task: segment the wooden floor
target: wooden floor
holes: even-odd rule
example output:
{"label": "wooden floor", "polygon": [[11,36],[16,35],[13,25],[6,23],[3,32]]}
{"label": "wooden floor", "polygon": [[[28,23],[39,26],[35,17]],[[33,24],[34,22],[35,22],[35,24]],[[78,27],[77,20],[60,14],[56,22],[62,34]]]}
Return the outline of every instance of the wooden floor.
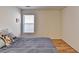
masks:
{"label": "wooden floor", "polygon": [[57,49],[59,52],[60,53],[77,53],[77,51],[70,46],[64,41],[60,39],[53,39],[52,41],[54,45]]}

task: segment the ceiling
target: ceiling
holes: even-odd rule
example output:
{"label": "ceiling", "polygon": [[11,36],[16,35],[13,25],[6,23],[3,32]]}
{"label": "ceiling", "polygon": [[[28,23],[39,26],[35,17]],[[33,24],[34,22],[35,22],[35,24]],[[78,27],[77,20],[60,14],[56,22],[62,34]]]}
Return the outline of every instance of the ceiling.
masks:
{"label": "ceiling", "polygon": [[18,6],[18,8],[23,9],[62,9],[66,6]]}

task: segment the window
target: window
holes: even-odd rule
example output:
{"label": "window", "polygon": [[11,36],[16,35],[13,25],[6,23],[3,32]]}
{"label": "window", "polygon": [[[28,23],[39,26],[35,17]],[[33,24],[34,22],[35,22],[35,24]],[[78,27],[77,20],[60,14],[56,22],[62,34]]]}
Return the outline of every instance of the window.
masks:
{"label": "window", "polygon": [[24,16],[23,23],[23,33],[34,33],[34,15],[24,15],[23,18]]}

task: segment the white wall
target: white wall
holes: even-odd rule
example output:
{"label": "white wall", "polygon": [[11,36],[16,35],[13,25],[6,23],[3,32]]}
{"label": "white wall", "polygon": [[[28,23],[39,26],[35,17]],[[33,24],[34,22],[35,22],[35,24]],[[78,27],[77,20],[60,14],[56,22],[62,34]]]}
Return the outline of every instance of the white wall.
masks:
{"label": "white wall", "polygon": [[60,10],[48,10],[50,9],[46,10],[45,9],[43,10],[24,10],[23,9],[22,14],[30,14],[28,13],[32,14],[35,14],[36,16],[35,22],[36,21],[35,25],[36,23],[35,28],[35,34],[33,35],[38,36],[44,36],[56,39],[61,39],[62,32],[61,29],[62,29],[61,26],[61,22],[62,22],[61,18],[61,14]]}
{"label": "white wall", "polygon": [[13,32],[16,36],[20,35],[20,21],[18,23],[16,23],[16,18],[19,18],[17,19],[21,20],[20,14],[20,10],[18,8],[14,7],[0,7],[0,29],[4,29],[8,28],[10,32]]}
{"label": "white wall", "polygon": [[66,7],[63,11],[63,38],[67,43],[68,41],[68,45],[69,44],[78,51],[79,51],[79,45],[78,47],[79,43],[79,7]]}

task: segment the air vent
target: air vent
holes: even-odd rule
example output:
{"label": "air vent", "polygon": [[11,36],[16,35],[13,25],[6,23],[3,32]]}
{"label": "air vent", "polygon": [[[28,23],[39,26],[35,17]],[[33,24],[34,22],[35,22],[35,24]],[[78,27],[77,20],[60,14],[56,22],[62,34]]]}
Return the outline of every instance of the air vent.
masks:
{"label": "air vent", "polygon": [[30,6],[24,6],[27,7],[32,7]]}

